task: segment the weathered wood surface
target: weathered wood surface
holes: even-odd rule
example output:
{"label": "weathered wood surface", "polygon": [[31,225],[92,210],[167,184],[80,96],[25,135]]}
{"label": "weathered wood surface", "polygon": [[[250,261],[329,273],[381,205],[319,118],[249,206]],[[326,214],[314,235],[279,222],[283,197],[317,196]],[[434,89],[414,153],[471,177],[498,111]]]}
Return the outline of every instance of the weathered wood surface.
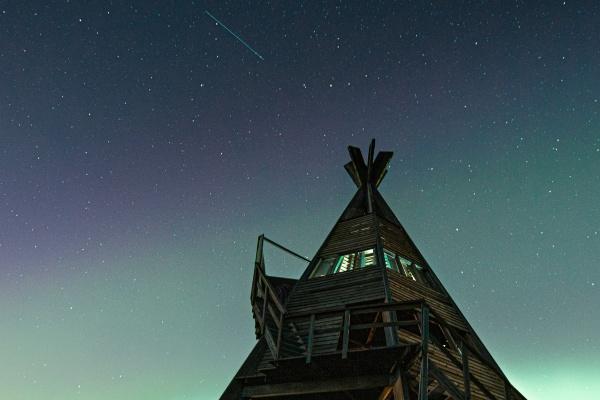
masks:
{"label": "weathered wood surface", "polygon": [[390,250],[399,255],[401,255],[412,260],[421,266],[425,265],[425,261],[421,257],[418,251],[411,241],[408,235],[404,229],[381,218],[379,218],[379,231],[383,247]]}
{"label": "weathered wood surface", "polygon": [[375,217],[372,213],[364,216],[345,221],[340,222],[335,226],[318,255],[320,257],[325,257],[335,255],[342,255],[351,252],[375,247],[376,242]]}
{"label": "weathered wood surface", "polygon": [[287,311],[287,316],[309,312],[318,312],[323,309],[384,299],[384,291],[381,276],[381,271],[376,267],[372,266],[364,268],[326,276],[299,281],[289,298],[286,305]]}
{"label": "weathered wood surface", "polygon": [[434,313],[440,316],[447,323],[463,331],[468,331],[467,324],[451,304],[447,296],[413,280],[395,271],[387,269],[393,300],[398,301],[411,301],[423,299],[430,306]]}
{"label": "weathered wood surface", "polygon": [[[502,377],[472,354],[468,354],[468,359],[469,371],[471,375],[471,381],[470,390],[472,399],[481,400],[490,400],[490,395],[499,400],[504,400],[504,381]],[[430,360],[456,387],[461,393],[465,393],[464,377],[462,365],[459,360],[461,360],[461,356],[458,351],[450,349],[441,350],[439,346],[430,344],[428,347],[428,355]],[[399,330],[398,333],[401,340],[410,343],[420,343],[421,338],[416,334],[403,330]],[[419,366],[416,362],[409,370],[415,375],[420,375]]]}

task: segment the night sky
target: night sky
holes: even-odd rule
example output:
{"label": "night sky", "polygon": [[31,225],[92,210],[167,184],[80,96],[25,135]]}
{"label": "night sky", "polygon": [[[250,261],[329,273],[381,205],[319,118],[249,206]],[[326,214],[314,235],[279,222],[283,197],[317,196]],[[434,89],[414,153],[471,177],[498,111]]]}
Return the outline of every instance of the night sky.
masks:
{"label": "night sky", "polygon": [[[381,192],[512,383],[529,399],[597,398],[600,386],[600,5],[596,2],[474,2],[244,2],[18,2],[0,1],[0,394],[0,398],[14,400],[61,399],[193,400],[218,398],[255,343],[249,298],[256,238],[261,233],[311,258],[356,190],[342,166],[349,160],[346,148],[349,143],[366,149],[371,138],[377,138],[377,149],[396,152]],[[266,257],[267,273],[299,278],[304,266],[272,250]],[[206,9],[245,41],[262,59],[206,14]]]}

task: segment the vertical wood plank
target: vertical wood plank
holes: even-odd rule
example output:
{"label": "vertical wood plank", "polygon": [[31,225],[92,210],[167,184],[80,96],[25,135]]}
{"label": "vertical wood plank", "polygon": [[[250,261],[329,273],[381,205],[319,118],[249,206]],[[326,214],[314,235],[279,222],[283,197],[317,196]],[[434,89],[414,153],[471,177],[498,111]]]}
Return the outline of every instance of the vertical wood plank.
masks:
{"label": "vertical wood plank", "polygon": [[344,313],[343,330],[342,354],[342,358],[346,360],[348,353],[349,342],[350,324],[350,310],[346,310]]}
{"label": "vertical wood plank", "polygon": [[[377,261],[377,265],[381,272],[382,276],[385,299],[386,303],[389,303],[393,301],[388,276],[380,230],[380,222],[378,217],[375,215],[373,221],[375,229],[376,239],[375,253]],[[396,346],[399,342],[396,328],[392,327],[385,327],[384,332],[387,346]],[[383,322],[396,322],[396,312],[382,312],[382,318]]]}
{"label": "vertical wood plank", "polygon": [[465,393],[465,400],[471,400],[470,377],[469,367],[468,362],[468,350],[464,344],[464,342],[461,342],[460,351],[462,359],[462,364],[463,374]]}
{"label": "vertical wood plank", "polygon": [[261,281],[263,288],[263,305],[261,318],[264,323],[262,327],[263,332],[263,334],[266,329],[267,331],[267,322],[266,318],[267,306],[269,296],[268,296],[266,287],[265,283]]}
{"label": "vertical wood plank", "polygon": [[257,292],[259,286],[260,280],[260,276],[257,270],[261,268],[260,263],[262,259],[263,245],[263,239],[264,235],[259,235],[257,243],[257,247],[255,261],[255,267],[253,273],[252,285],[251,290],[251,304],[255,305],[254,304],[256,300]]}
{"label": "vertical wood plank", "polygon": [[276,360],[280,357],[279,356],[281,345],[283,330],[283,314],[280,314],[280,316],[278,322],[278,332],[276,348],[275,360]]}
{"label": "vertical wood plank", "polygon": [[315,314],[311,314],[310,319],[308,336],[307,349],[306,362],[307,364],[311,362],[313,346],[314,336]]}
{"label": "vertical wood plank", "polygon": [[427,400],[428,396],[429,369],[428,360],[429,327],[429,307],[424,303],[421,308],[421,366],[419,388],[419,400]]}

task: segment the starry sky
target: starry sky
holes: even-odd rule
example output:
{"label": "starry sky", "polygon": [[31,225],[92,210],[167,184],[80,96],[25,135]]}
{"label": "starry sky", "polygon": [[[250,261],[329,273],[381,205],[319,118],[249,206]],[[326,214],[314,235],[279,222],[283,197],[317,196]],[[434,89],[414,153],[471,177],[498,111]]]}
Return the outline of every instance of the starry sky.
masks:
{"label": "starry sky", "polygon": [[[396,152],[380,191],[513,384],[530,399],[595,398],[600,392],[600,268],[600,7],[596,1],[392,2],[197,2],[192,1],[0,2],[0,397],[13,400],[60,399],[196,400],[218,398],[255,342],[249,297],[256,238],[261,233],[311,258],[356,190],[343,168],[349,143],[366,149],[371,138],[377,138],[377,148]],[[298,278],[305,266],[275,251],[266,253],[267,273]],[[262,60],[205,13],[207,9],[262,56]]]}

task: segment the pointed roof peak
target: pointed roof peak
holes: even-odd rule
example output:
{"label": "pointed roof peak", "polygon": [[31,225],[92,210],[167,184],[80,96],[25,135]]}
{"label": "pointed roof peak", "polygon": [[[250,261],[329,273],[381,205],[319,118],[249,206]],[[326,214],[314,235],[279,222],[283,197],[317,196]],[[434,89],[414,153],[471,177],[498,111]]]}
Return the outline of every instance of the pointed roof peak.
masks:
{"label": "pointed roof peak", "polygon": [[393,156],[393,152],[387,151],[381,151],[374,158],[375,139],[372,139],[369,148],[367,159],[364,159],[360,148],[353,146],[348,146],[348,150],[350,155],[351,161],[345,165],[345,168],[355,184],[360,188],[365,188],[369,185],[377,189],[387,172],[389,162]]}
{"label": "pointed roof peak", "polygon": [[345,220],[355,218],[363,215],[375,213],[385,218],[394,223],[399,224],[399,222],[377,189],[387,172],[390,161],[394,152],[386,151],[381,151],[374,157],[375,143],[375,139],[372,139],[369,148],[367,159],[364,159],[361,150],[357,147],[349,146],[348,149],[350,155],[351,161],[344,166],[346,170],[358,188],[359,189],[342,215],[340,220]]}

